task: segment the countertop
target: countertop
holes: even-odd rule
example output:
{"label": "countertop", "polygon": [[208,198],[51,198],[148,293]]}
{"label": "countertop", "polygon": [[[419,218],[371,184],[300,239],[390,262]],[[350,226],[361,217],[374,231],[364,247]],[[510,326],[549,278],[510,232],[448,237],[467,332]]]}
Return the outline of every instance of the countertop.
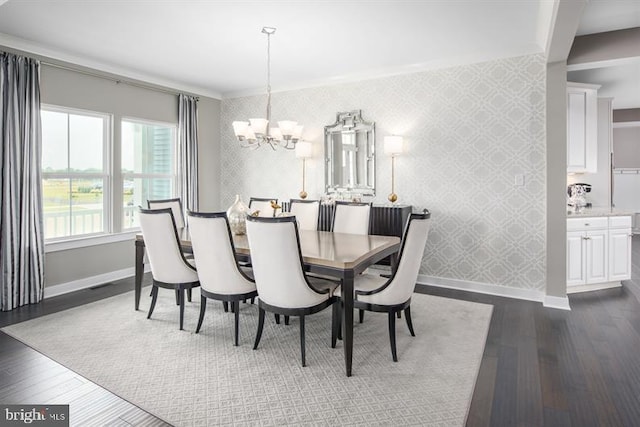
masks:
{"label": "countertop", "polygon": [[577,213],[572,207],[568,207],[567,214],[567,218],[595,217],[625,216],[631,216],[635,214],[630,211],[623,210],[612,208],[601,207],[587,208],[580,209]]}

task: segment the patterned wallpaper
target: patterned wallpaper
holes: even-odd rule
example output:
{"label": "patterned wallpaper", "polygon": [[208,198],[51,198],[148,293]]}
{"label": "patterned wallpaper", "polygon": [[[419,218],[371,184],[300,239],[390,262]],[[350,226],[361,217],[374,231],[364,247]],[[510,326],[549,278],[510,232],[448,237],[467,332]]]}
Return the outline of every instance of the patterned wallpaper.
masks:
{"label": "patterned wallpaper", "polygon": [[[314,144],[314,157],[307,161],[307,190],[310,198],[319,198],[323,192],[323,126],[334,123],[336,112],[361,109],[365,120],[375,121],[377,161],[375,203],[385,203],[390,190],[390,159],[382,153],[383,136],[392,134],[403,135],[406,152],[396,159],[396,192],[401,203],[410,204],[416,209],[428,208],[432,213],[433,223],[420,273],[432,276],[540,291],[545,290],[545,216],[546,210],[545,187],[545,61],[542,55],[530,55],[450,68],[330,86],[274,93],[272,97],[272,116],[274,120],[293,119],[305,125],[304,138]],[[221,109],[221,206],[229,206],[237,193],[247,202],[250,196],[286,199],[297,197],[301,187],[301,162],[292,151],[273,151],[268,147],[252,150],[240,148],[234,138],[231,121],[265,116],[266,95],[222,100]],[[524,186],[515,185],[516,174],[524,174]]]}

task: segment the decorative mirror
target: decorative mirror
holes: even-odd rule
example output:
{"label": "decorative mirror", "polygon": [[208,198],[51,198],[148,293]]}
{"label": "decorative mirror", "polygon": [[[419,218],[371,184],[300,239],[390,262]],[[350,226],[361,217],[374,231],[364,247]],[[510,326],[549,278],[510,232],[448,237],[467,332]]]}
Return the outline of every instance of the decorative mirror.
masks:
{"label": "decorative mirror", "polygon": [[375,122],[365,122],[362,118],[360,109],[354,111],[337,113],[336,121],[333,125],[325,126],[325,189],[327,193],[346,191],[369,196],[375,196]]}

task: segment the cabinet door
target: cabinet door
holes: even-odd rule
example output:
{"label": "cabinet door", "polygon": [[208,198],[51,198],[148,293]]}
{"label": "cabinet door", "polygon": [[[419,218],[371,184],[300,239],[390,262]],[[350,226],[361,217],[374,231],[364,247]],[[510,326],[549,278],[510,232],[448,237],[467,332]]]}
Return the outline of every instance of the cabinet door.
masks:
{"label": "cabinet door", "polygon": [[576,285],[582,285],[586,283],[586,279],[585,275],[586,269],[585,264],[586,258],[586,254],[584,250],[584,243],[585,232],[579,231],[567,232],[567,286]]}
{"label": "cabinet door", "polygon": [[586,284],[608,282],[608,232],[605,230],[597,230],[595,231],[589,231],[585,232],[586,251]]}
{"label": "cabinet door", "polygon": [[632,237],[630,229],[611,229],[609,232],[609,281],[627,280],[631,278],[631,246]]}
{"label": "cabinet door", "polygon": [[597,90],[581,87],[569,87],[567,89],[567,172],[588,172],[593,173],[597,172]]}

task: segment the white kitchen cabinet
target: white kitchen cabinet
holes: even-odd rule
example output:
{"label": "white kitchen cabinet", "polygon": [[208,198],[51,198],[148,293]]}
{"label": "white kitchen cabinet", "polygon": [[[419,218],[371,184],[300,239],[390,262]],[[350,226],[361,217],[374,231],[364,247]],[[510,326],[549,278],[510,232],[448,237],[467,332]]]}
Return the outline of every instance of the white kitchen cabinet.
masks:
{"label": "white kitchen cabinet", "polygon": [[567,87],[567,172],[576,173],[597,173],[597,151],[598,147],[597,122],[597,90],[601,86],[568,82]]}
{"label": "white kitchen cabinet", "polygon": [[604,285],[593,289],[618,285],[620,281],[630,279],[631,269],[631,216],[615,216],[611,217],[594,217],[572,218],[567,220],[567,292],[589,290],[591,285]]}
{"label": "white kitchen cabinet", "polygon": [[609,231],[609,281],[620,280],[629,280],[631,276],[632,232],[631,231],[631,217],[619,217],[615,218],[610,218]]}

